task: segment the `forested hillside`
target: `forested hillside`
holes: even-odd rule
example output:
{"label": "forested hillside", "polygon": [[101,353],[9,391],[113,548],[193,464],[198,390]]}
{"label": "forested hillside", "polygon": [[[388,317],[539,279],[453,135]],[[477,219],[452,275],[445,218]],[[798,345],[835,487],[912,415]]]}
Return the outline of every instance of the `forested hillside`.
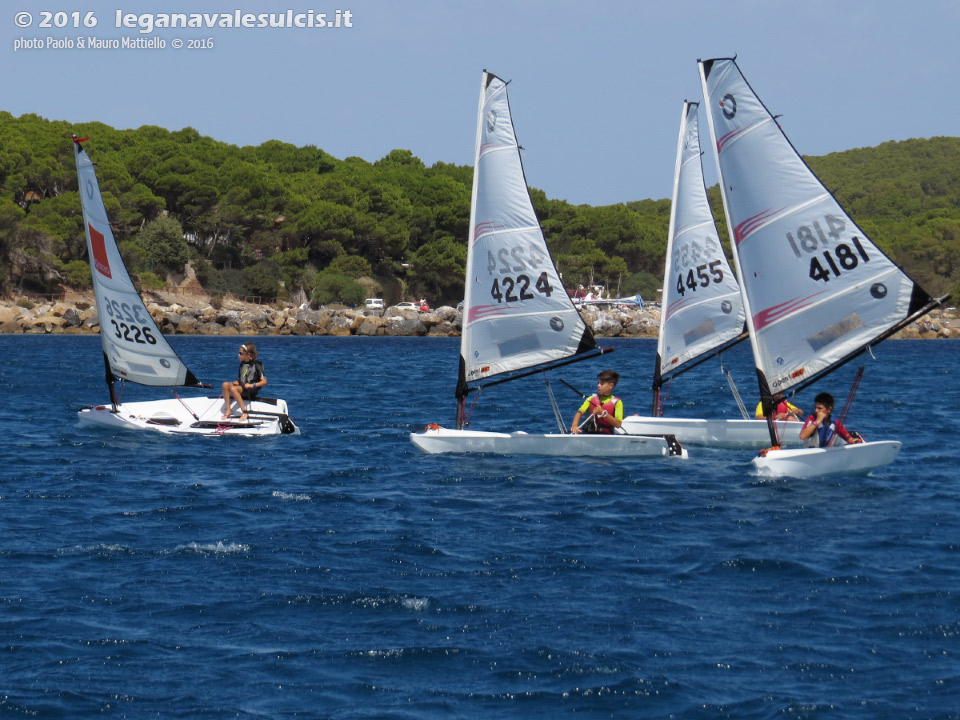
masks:
{"label": "forested hillside", "polygon": [[[427,167],[407,150],[395,150],[373,164],[358,158],[338,159],[313,146],[297,147],[272,140],[257,147],[237,147],[206,138],[189,128],[173,132],[154,126],[120,131],[99,123],[72,124],[0,112],[0,292],[54,292],[61,285],[89,284],[71,135],[90,138],[83,144],[95,162],[109,216],[132,276],[145,288],[158,288],[181,275],[188,260],[208,293],[287,298],[304,294],[317,302],[359,303],[368,292],[378,292],[395,302],[403,294],[456,304],[462,293],[473,168],[440,163]],[[956,292],[960,280],[960,137],[888,143],[807,160],[866,232],[932,293]],[[660,285],[670,200],[645,200],[603,207],[575,206],[532,189],[532,197],[549,244],[567,286],[597,283],[623,295],[639,292],[651,298]],[[726,235],[717,187],[710,191],[722,236]]]}

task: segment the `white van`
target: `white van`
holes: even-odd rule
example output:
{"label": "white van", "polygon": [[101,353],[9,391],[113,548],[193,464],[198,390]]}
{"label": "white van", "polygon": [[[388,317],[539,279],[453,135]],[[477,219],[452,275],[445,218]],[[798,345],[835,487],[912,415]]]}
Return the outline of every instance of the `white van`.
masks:
{"label": "white van", "polygon": [[382,298],[367,298],[364,302],[364,306],[366,310],[383,310],[384,306]]}

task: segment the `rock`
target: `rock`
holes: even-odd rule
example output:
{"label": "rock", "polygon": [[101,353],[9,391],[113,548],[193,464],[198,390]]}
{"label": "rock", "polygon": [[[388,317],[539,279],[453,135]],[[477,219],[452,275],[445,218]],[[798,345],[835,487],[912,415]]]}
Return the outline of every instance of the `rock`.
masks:
{"label": "rock", "polygon": [[289,326],[290,334],[300,336],[305,336],[313,334],[307,323],[301,319],[290,318],[289,322],[293,322],[292,326]]}
{"label": "rock", "polygon": [[236,329],[239,335],[254,335],[258,334],[258,327],[256,323],[249,319],[242,319]]}
{"label": "rock", "polygon": [[327,334],[335,336],[351,336],[352,320],[343,316],[336,316],[331,321],[327,329]]}
{"label": "rock", "polygon": [[[223,334],[224,328],[220,325],[214,322],[200,322],[194,329],[194,334],[207,335],[219,335]],[[233,334],[238,334],[234,328]]]}
{"label": "rock", "polygon": [[235,310],[229,310],[217,313],[215,321],[219,324],[225,326],[234,327],[234,328],[238,327],[241,321],[242,315],[241,313]]}
{"label": "rock", "polygon": [[611,313],[603,311],[596,314],[595,318],[591,324],[591,327],[595,336],[604,337],[617,337],[622,333],[623,327]]}
{"label": "rock", "polygon": [[383,328],[389,323],[380,317],[372,315],[362,319],[364,320],[355,328],[355,334],[367,336],[384,335]]}
{"label": "rock", "polygon": [[[164,334],[248,335],[281,334],[285,335],[434,336],[456,336],[461,332],[463,316],[456,308],[445,305],[426,312],[388,307],[382,313],[339,306],[323,307],[317,310],[304,306],[281,308],[241,302],[228,296],[214,308],[207,295],[163,292],[145,294],[147,309]],[[39,302],[32,308],[22,307],[14,301],[0,302],[0,334],[83,333],[96,334],[101,331],[92,292],[67,291],[60,303]],[[660,314],[659,308],[612,308],[588,306],[581,310],[584,320],[597,337],[656,338],[658,333]],[[957,311],[943,309],[934,311],[896,334],[895,338],[960,338]]]}
{"label": "rock", "polygon": [[385,334],[384,328],[381,322],[379,317],[368,317],[357,329],[355,334],[361,336],[376,336]]}
{"label": "rock", "polygon": [[71,328],[78,328],[83,324],[79,314],[75,308],[70,307],[62,313],[62,318],[67,326]]}
{"label": "rock", "polygon": [[454,308],[449,306],[442,306],[431,311],[439,318],[439,322],[445,322],[455,324],[461,314]]}
{"label": "rock", "polygon": [[459,336],[460,332],[459,328],[451,322],[441,321],[429,329],[428,335],[432,337],[444,337]]}
{"label": "rock", "polygon": [[90,329],[92,331],[99,333],[99,318],[95,307],[84,309],[85,310],[80,310],[79,314],[83,327]]}
{"label": "rock", "polygon": [[384,334],[392,336],[421,336],[426,335],[427,329],[421,321],[416,317],[404,317],[399,319],[395,318],[384,328]]}
{"label": "rock", "polygon": [[434,312],[424,312],[419,314],[419,320],[428,330],[441,322],[439,315]]}

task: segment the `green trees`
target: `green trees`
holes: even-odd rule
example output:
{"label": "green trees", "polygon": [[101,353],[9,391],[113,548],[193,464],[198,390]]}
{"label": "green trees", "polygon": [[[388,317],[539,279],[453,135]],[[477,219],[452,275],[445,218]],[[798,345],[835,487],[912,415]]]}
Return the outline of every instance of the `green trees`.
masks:
{"label": "green trees", "polygon": [[320,273],[317,277],[316,285],[310,299],[316,304],[342,303],[348,305],[358,305],[362,303],[365,297],[365,289],[352,279],[335,271],[326,271]]}
{"label": "green trees", "polygon": [[[254,147],[236,147],[202,136],[191,127],[172,132],[155,126],[120,131],[98,122],[78,125],[0,112],[0,290],[52,291],[58,284],[87,282],[85,244],[70,134],[90,137],[84,144],[95,162],[108,215],[132,275],[157,284],[179,276],[189,259],[208,292],[279,297],[302,293],[320,302],[360,302],[371,287],[428,298],[431,304],[456,303],[462,298],[473,168],[442,163],[428,167],[408,150],[396,149],[374,163],[355,157],[338,160],[315,146],[299,147],[273,140]],[[807,160],[827,185],[877,243],[934,294],[960,287],[960,137],[888,143]],[[567,287],[602,283],[613,294],[655,297],[662,274],[670,201],[649,199],[601,207],[575,206],[532,188],[531,196],[547,242]],[[716,187],[709,190],[722,239],[726,232]]]}
{"label": "green trees", "polygon": [[135,242],[142,252],[144,262],[148,264],[150,270],[160,275],[171,273],[182,273],[189,256],[188,245],[184,239],[182,227],[177,220],[168,216],[160,216],[146,223],[143,228],[136,236]]}
{"label": "green trees", "polygon": [[[409,276],[415,286],[423,291],[415,294],[436,298],[448,298],[452,305],[462,299],[466,264],[466,246],[449,236],[440,236],[425,243],[411,254]],[[454,300],[459,292],[460,298]]]}

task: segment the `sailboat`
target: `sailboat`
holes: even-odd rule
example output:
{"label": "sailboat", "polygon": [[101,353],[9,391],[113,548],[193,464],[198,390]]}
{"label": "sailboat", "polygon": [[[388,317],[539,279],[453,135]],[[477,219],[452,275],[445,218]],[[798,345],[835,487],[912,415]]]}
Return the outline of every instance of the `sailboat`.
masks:
{"label": "sailboat", "polygon": [[163,433],[256,436],[300,433],[289,416],[286,402],[281,399],[263,398],[245,402],[248,412],[248,420],[222,419],[224,402],[222,397],[178,397],[150,401],[123,403],[116,385],[131,382],[147,386],[209,388],[201,383],[172,348],[155,323],[128,274],[114,238],[101,195],[94,167],[82,144],[87,138],[79,139],[74,136],[75,157],[89,260],[100,325],[100,332],[110,404],[83,407],[78,413],[80,422],[118,429],[151,430]]}
{"label": "sailboat", "polygon": [[[769,408],[774,394],[792,392],[806,388],[936,307],[948,298],[934,299],[878,249],[809,168],[743,76],[734,57],[699,61],[698,65],[736,267],[741,281],[747,322],[762,402]],[[781,449],[775,425],[768,422],[771,447],[752,461],[759,475],[804,477],[837,474],[863,474],[894,461],[902,443],[898,441],[875,441],[821,448]]]}
{"label": "sailboat", "polygon": [[[632,415],[624,419],[622,426],[626,432],[645,434],[671,433],[682,443],[724,448],[761,448],[770,445],[766,420],[748,419],[736,387],[732,385],[743,419],[700,419],[663,416],[661,392],[665,383],[721,353],[746,338],[745,317],[739,284],[731,271],[719,238],[706,192],[701,161],[697,102],[683,101],[675,169],[662,294],[662,305],[653,386],[653,408],[651,416]],[[786,420],[777,425],[787,426]]]}
{"label": "sailboat", "polygon": [[509,106],[506,82],[494,74],[483,71],[478,114],[458,382],[457,387],[457,425],[455,429],[431,425],[425,431],[409,435],[415,447],[427,453],[473,453],[619,457],[658,457],[686,454],[674,438],[619,434],[567,434],[555,400],[552,405],[561,431],[553,434],[504,433],[466,429],[466,401],[468,393],[567,364],[596,357],[610,350],[600,348],[564,288],[548,250],[529,195]]}

